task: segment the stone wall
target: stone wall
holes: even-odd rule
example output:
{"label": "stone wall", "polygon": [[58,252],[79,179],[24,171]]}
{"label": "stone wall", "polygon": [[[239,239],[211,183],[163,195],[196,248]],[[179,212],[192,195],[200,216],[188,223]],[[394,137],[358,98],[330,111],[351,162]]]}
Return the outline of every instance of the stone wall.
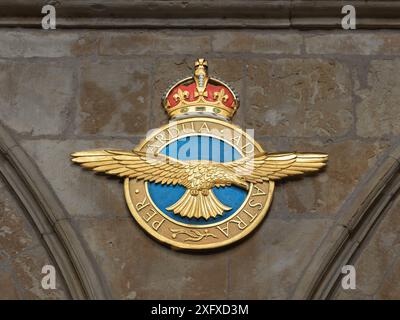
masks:
{"label": "stone wall", "polygon": [[0,181],[0,269],[0,299],[66,299],[70,297],[66,289],[62,276],[56,282],[57,290],[44,290],[41,285],[42,275],[41,271],[44,265],[54,265],[54,261],[46,251],[41,242],[40,236],[36,233],[30,222],[27,219],[22,209],[2,181]]}
{"label": "stone wall", "polygon": [[[354,190],[361,190],[368,180],[398,145],[400,133],[400,32],[393,30],[352,31],[240,30],[82,30],[60,30],[0,29],[0,120],[44,177],[66,211],[67,219],[94,265],[107,296],[119,299],[167,298],[248,299],[305,298],[298,291],[329,234],[348,210],[350,202],[357,200]],[[125,204],[122,183],[115,179],[106,179],[84,171],[70,163],[69,154],[77,150],[106,147],[131,148],[143,138],[148,130],[159,126],[168,120],[160,104],[161,95],[171,82],[191,74],[194,59],[205,56],[208,60],[211,74],[227,81],[240,93],[241,106],[233,121],[244,128],[254,128],[257,139],[267,151],[285,151],[290,150],[327,152],[330,158],[327,170],[313,178],[279,183],[267,218],[253,235],[238,245],[209,254],[182,253],[165,248],[148,237],[133,220]],[[39,289],[41,264],[51,260],[44,249],[50,250],[31,229],[33,224],[12,198],[12,192],[2,184],[0,205],[0,289],[1,298],[69,298],[69,293],[61,279],[59,289],[49,293]],[[352,261],[359,270],[357,279],[360,286],[350,293],[335,289],[330,298],[400,298],[400,293],[393,286],[400,273],[398,265],[398,205],[382,218],[386,222],[369,233]]]}

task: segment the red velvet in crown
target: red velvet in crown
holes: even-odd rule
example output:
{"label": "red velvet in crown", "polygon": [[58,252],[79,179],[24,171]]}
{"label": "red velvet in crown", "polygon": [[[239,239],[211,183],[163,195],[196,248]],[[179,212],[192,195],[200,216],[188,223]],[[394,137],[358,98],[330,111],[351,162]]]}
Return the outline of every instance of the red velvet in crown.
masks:
{"label": "red velvet in crown", "polygon": [[226,119],[231,119],[239,105],[239,101],[232,89],[223,82],[208,75],[208,62],[204,59],[198,59],[195,63],[194,76],[184,79],[176,83],[167,93],[163,101],[163,105],[169,116],[173,118],[177,117],[198,116],[217,116]]}
{"label": "red velvet in crown", "polygon": [[[227,87],[219,85],[208,84],[205,91],[207,92],[204,98],[206,101],[215,102],[217,99],[214,98],[216,92],[217,94],[223,89],[226,96],[227,94],[227,99],[225,99],[221,102],[225,105],[223,106],[234,109],[235,107],[235,100],[233,95]],[[192,102],[198,100],[198,95],[196,95],[197,90],[196,89],[196,82],[188,85],[180,85],[172,89],[167,97],[169,103],[167,108],[172,108],[178,105],[180,101],[174,98],[180,88],[184,92],[188,92],[188,97],[184,100]]]}

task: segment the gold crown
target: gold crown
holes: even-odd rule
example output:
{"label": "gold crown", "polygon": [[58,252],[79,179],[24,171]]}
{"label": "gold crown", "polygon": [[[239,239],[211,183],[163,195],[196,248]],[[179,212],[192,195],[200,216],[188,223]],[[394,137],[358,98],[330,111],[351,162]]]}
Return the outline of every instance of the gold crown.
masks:
{"label": "gold crown", "polygon": [[166,93],[163,99],[163,106],[171,118],[190,116],[199,116],[206,115],[220,117],[230,120],[239,106],[239,100],[236,93],[223,81],[208,76],[208,62],[204,59],[196,59],[193,76],[181,80],[174,84]]}

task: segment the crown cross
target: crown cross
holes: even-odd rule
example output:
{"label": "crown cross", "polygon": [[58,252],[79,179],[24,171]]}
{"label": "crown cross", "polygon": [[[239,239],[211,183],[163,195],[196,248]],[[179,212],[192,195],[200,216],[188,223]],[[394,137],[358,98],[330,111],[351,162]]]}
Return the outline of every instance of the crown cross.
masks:
{"label": "crown cross", "polygon": [[195,64],[194,78],[196,85],[196,87],[197,95],[195,93],[195,96],[207,96],[207,91],[205,91],[209,78],[208,77],[208,64],[206,60],[202,59],[198,59]]}

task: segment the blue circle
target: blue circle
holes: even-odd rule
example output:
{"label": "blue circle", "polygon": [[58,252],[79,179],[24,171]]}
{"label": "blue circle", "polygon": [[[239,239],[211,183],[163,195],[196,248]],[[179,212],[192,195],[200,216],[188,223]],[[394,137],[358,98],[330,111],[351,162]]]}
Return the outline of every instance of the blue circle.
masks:
{"label": "blue circle", "polygon": [[[247,195],[247,191],[235,186],[221,187],[214,187],[212,190],[217,198],[224,204],[232,208],[231,210],[225,211],[223,215],[213,218],[212,217],[207,220],[203,218],[188,218],[175,214],[171,211],[165,209],[172,205],[180,199],[186,190],[186,188],[180,185],[163,185],[159,183],[150,182],[148,185],[149,194],[154,203],[164,214],[178,222],[187,224],[198,225],[207,225],[219,222],[226,219],[237,211],[246,199]],[[196,135],[183,138],[173,141],[161,150],[160,153],[164,154],[177,159],[185,161],[190,160],[209,160],[217,162],[226,162],[235,160],[242,157],[235,148],[219,139],[202,135]]]}

